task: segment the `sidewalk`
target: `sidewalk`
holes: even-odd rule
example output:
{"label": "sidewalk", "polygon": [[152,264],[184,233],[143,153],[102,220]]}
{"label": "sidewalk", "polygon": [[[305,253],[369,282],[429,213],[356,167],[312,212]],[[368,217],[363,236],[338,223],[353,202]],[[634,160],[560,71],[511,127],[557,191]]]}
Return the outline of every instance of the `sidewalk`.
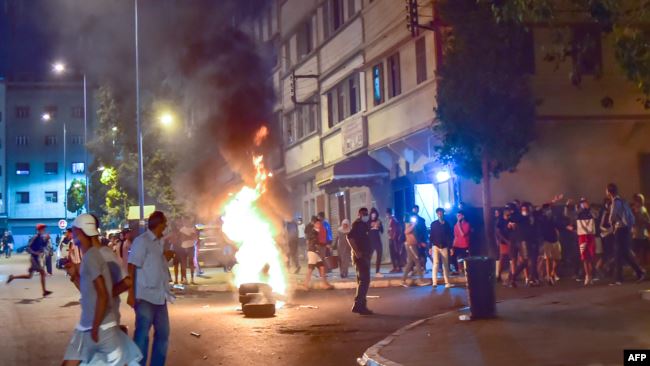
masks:
{"label": "sidewalk", "polygon": [[[193,286],[187,286],[189,290],[217,292],[227,292],[235,290],[232,285],[232,273],[224,273],[223,268],[204,268],[204,273],[194,279],[197,285]],[[373,276],[371,279],[371,288],[397,287],[401,285],[402,274],[388,274],[392,266],[388,265],[382,265],[381,272],[384,277],[380,278]],[[349,270],[348,278],[340,278],[338,269],[334,269],[328,276],[328,281],[337,289],[356,289],[356,276],[353,266]],[[288,276],[290,286],[300,291],[307,271],[306,266],[304,266],[297,275],[291,271]],[[450,276],[450,282],[456,286],[464,286],[466,281],[464,276]],[[320,278],[315,270],[312,279],[312,287],[316,289],[320,289]],[[425,275],[425,284],[431,285],[431,272]],[[439,284],[443,284],[442,276],[439,276]],[[169,268],[173,279],[173,267]]]}
{"label": "sidewalk", "polygon": [[650,318],[647,301],[642,300],[639,291],[646,289],[648,284],[626,285],[613,287],[601,286],[548,294],[539,297],[507,301],[497,304],[498,318],[489,320],[461,321],[456,311],[443,314],[411,324],[367,350],[360,362],[364,365],[382,365],[386,366],[409,365],[447,365],[623,365],[623,349],[650,349],[650,334],[647,328]]}

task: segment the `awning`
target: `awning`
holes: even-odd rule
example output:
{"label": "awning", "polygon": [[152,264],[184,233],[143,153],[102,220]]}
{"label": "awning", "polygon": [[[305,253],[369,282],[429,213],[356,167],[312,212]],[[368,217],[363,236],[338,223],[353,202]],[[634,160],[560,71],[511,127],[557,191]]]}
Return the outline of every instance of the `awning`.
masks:
{"label": "awning", "polygon": [[368,186],[382,181],[390,177],[389,171],[381,164],[366,154],[362,154],[348,159],[319,171],[316,175],[316,184],[321,188],[349,187],[358,186]]}

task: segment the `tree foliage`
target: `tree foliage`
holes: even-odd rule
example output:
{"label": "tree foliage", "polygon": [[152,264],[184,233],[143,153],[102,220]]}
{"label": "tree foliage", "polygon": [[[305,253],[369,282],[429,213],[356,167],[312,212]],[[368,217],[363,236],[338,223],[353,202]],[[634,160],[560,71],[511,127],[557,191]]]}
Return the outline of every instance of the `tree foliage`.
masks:
{"label": "tree foliage", "polygon": [[444,61],[439,70],[439,80],[436,112],[438,121],[434,129],[443,142],[438,148],[439,159],[444,163],[452,165],[457,174],[478,181],[483,178],[482,161],[487,159],[490,176],[498,176],[500,172],[514,170],[534,137],[535,108],[527,76],[523,67],[525,28],[513,22],[496,22],[488,5],[478,3],[474,0],[445,0],[440,3],[440,13],[443,20],[452,30],[445,46]]}
{"label": "tree foliage", "polygon": [[86,199],[86,185],[84,180],[78,179],[73,179],[67,191],[67,201],[66,199],[67,210],[78,215],[80,214],[84,207]]}
{"label": "tree foliage", "polygon": [[[490,6],[497,21],[502,22],[516,22],[523,24],[530,22],[543,22],[553,27],[557,30],[564,28],[562,24],[568,21],[581,21],[598,25],[603,35],[611,35],[613,39],[614,54],[618,64],[627,78],[637,86],[644,96],[641,100],[646,109],[650,109],[650,0],[489,0],[478,1]],[[575,48],[575,40],[570,37],[559,37],[558,40],[566,45],[565,48]]]}

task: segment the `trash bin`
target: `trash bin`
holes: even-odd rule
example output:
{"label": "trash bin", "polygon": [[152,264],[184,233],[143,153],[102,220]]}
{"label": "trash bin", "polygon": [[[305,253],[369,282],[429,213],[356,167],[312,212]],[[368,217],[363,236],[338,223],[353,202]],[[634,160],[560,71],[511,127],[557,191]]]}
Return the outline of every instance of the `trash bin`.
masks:
{"label": "trash bin", "polygon": [[467,280],[468,295],[471,315],[472,319],[491,318],[496,316],[496,308],[495,287],[496,283],[495,268],[495,260],[487,257],[469,257],[465,259],[465,265]]}

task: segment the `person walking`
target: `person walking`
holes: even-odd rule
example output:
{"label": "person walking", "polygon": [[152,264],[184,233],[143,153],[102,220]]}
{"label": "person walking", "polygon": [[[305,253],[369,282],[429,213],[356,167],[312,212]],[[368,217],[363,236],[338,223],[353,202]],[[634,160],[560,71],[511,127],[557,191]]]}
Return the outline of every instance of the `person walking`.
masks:
{"label": "person walking", "polygon": [[51,276],[53,275],[52,264],[52,259],[54,255],[54,246],[52,242],[51,235],[50,237],[49,233],[44,236],[44,238],[46,242],[46,246],[44,250],[44,263],[47,274]]}
{"label": "person walking", "polygon": [[124,237],[124,239],[117,253],[121,261],[123,269],[128,272],[128,258],[131,246],[135,237],[135,232],[129,228],[125,228],[122,232]]}
{"label": "person walking", "polygon": [[580,211],[578,212],[576,224],[576,229],[578,236],[579,249],[580,253],[580,258],[583,263],[585,274],[584,286],[593,285],[593,263],[595,259],[595,250],[596,226],[594,214],[591,209],[588,200],[585,198],[580,198]]}
{"label": "person walking", "polygon": [[372,252],[376,253],[375,272],[375,277],[380,278],[384,276],[380,271],[383,258],[383,244],[381,238],[384,230],[383,225],[379,216],[378,210],[375,208],[371,208],[370,213],[370,219],[369,224],[370,228],[369,235],[370,243],[372,248]]}
{"label": "person walking", "polygon": [[425,271],[426,267],[427,255],[427,229],[425,219],[418,214],[420,209],[418,205],[413,205],[412,212],[411,221],[416,220],[413,222],[414,226],[414,234],[417,241],[417,250],[418,256],[422,270]]}
{"label": "person walking", "polygon": [[352,312],[362,315],[370,315],[375,314],[367,306],[367,295],[370,285],[370,263],[372,251],[369,236],[370,229],[369,224],[370,217],[367,208],[363,207],[358,210],[358,217],[354,222],[351,230],[348,235],[348,242],[351,248],[354,264],[356,269],[357,283],[357,289]]}
{"label": "person walking", "polygon": [[298,217],[297,222],[296,220],[297,225],[298,235],[298,247],[299,259],[300,261],[300,256],[304,256],[306,252],[306,226],[303,221],[302,217]]}
{"label": "person walking", "polygon": [[398,239],[403,235],[403,231],[401,230],[401,226],[398,221],[394,216],[391,208],[386,209],[386,220],[388,228],[389,249],[391,261],[393,267],[389,273],[401,273],[403,264],[402,260],[403,256],[404,246],[402,242]]}
{"label": "person walking", "polygon": [[465,218],[464,211],[461,210],[456,213],[457,221],[454,227],[454,234],[453,245],[451,250],[451,254],[454,258],[457,271],[460,267],[460,271],[463,275],[465,271],[463,265],[460,265],[459,261],[469,256],[470,240],[471,231],[472,229],[469,223]]}
{"label": "person walking", "polygon": [[167,226],[167,219],[161,211],[155,211],[148,217],[148,230],[136,238],[132,245],[129,260],[128,272],[130,277],[134,279],[135,283],[129,290],[127,303],[135,309],[135,327],[134,340],[143,355],[141,365],[146,366],[149,353],[149,333],[152,325],[154,329],[154,336],[150,360],[150,366],[159,366],[165,364],[169,340],[170,328],[167,305],[168,301],[173,301],[173,296],[170,291],[169,284],[171,278],[168,267],[168,263],[174,256],[173,251],[164,251],[163,234]]}
{"label": "person walking", "polygon": [[[66,268],[71,280],[79,290],[81,294],[81,312],[80,321],[76,327],[65,353],[63,365],[109,365],[116,366],[127,365],[132,366],[142,359],[142,354],[136,345],[119,327],[119,286],[124,286],[121,280],[117,282],[121,285],[115,286],[114,278],[102,252],[96,218],[89,214],[82,214],[77,217],[73,224],[72,233],[76,245],[80,246],[85,257],[80,266],[69,263]],[[116,257],[109,248],[105,248],[111,256]],[[116,261],[115,267],[120,268]]]}
{"label": "person walking", "polygon": [[645,198],[643,194],[638,193],[633,196],[631,208],[634,214],[635,223],[632,227],[632,238],[634,251],[641,265],[644,266],[648,264],[648,257],[650,254],[650,243],[648,230],[650,227],[650,216],[645,206]]}
{"label": "person walking", "polygon": [[612,204],[609,220],[611,226],[614,230],[615,244],[615,277],[614,282],[610,285],[621,285],[623,281],[623,275],[622,268],[624,264],[628,264],[635,272],[637,277],[637,283],[645,280],[646,272],[640,268],[633,255],[630,248],[631,229],[634,224],[634,215],[629,205],[619,195],[617,184],[611,183],[606,186],[606,193]]}
{"label": "person walking", "polygon": [[180,228],[177,233],[178,236],[177,241],[180,245],[179,251],[175,251],[177,259],[180,263],[182,279],[182,283],[186,285],[188,284],[187,277],[188,268],[190,273],[190,280],[189,284],[196,285],[194,278],[195,273],[194,256],[194,247],[198,237],[197,231],[196,229],[189,219],[184,219]]}
{"label": "person walking", "polygon": [[10,231],[6,230],[3,235],[2,241],[3,247],[3,252],[5,256],[5,258],[10,258],[13,250],[14,244],[14,239]]}
{"label": "person walking", "polygon": [[47,245],[46,238],[46,224],[37,224],[36,227],[37,232],[35,236],[33,236],[28,245],[27,250],[30,255],[30,266],[28,269],[28,274],[22,275],[9,275],[6,283],[9,284],[16,279],[32,279],[34,271],[40,273],[42,293],[43,297],[49,296],[53,292],[46,289],[46,274],[42,264],[42,258]]}
{"label": "person walking", "polygon": [[347,237],[351,229],[350,222],[348,219],[344,219],[341,223],[341,226],[337,229],[338,235],[335,244],[337,252],[339,257],[340,265],[339,269],[341,278],[348,278],[350,264],[351,262],[351,249],[347,240]]}
{"label": "person walking", "polygon": [[406,281],[409,276],[412,273],[418,276],[418,285],[424,285],[424,272],[419,254],[419,250],[420,245],[416,234],[417,218],[411,217],[410,219],[406,218],[405,222],[406,222],[404,233],[405,233],[405,249],[407,253],[407,261],[402,278],[402,287],[409,287]]}
{"label": "person walking", "polygon": [[611,202],[608,198],[604,198],[599,214],[600,236],[602,244],[602,254],[598,260],[595,267],[596,271],[600,273],[600,276],[604,278],[607,275],[613,278],[613,264],[615,256],[615,243],[614,232],[609,221],[611,209]]}
{"label": "person walking", "polygon": [[504,270],[508,272],[511,278],[510,265],[509,265],[512,259],[510,256],[510,249],[513,244],[512,241],[512,231],[508,226],[513,211],[508,207],[506,207],[501,210],[501,214],[495,225],[495,234],[498,245],[499,253],[499,259],[496,267],[497,281],[507,285],[507,282],[501,277]]}
{"label": "person walking", "polygon": [[445,218],[445,212],[443,208],[436,209],[437,220],[431,223],[431,227],[430,234],[431,254],[433,258],[432,277],[432,284],[435,288],[437,285],[439,258],[442,257],[442,269],[444,282],[446,288],[452,287],[449,280],[449,249],[452,245],[453,239],[453,232],[450,225]]}
{"label": "person walking", "polygon": [[313,216],[310,225],[306,225],[308,252],[307,250],[308,266],[304,283],[305,289],[310,289],[312,275],[314,269],[318,269],[323,286],[330,291],[335,288],[328,282],[327,277],[325,262],[324,263],[326,246],[321,244],[320,241],[325,240],[324,229],[321,223],[316,216]]}
{"label": "person walking", "polygon": [[539,220],[540,228],[540,232],[543,244],[542,248],[543,252],[546,270],[546,282],[550,285],[555,285],[559,278],[557,274],[557,268],[562,256],[561,245],[559,241],[559,232],[562,228],[560,224],[554,219],[550,203],[542,205],[542,211]]}
{"label": "person walking", "polygon": [[298,258],[299,232],[297,223],[292,220],[287,222],[285,226],[286,230],[286,240],[288,244],[287,269],[290,269],[292,262],[295,269],[293,274],[299,274],[301,267]]}

